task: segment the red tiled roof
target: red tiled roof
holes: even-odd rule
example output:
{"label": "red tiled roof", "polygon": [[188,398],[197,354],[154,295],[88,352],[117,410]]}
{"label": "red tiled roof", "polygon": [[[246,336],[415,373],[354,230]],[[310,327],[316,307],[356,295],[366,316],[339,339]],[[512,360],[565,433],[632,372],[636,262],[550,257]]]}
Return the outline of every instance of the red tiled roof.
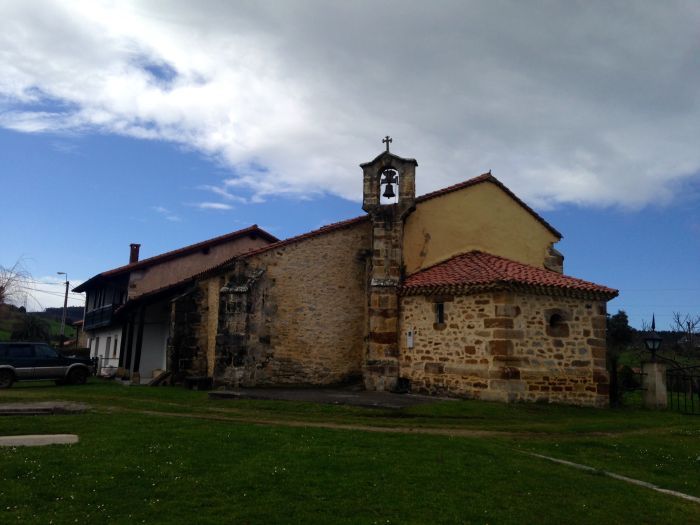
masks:
{"label": "red tiled roof", "polygon": [[563,238],[562,234],[552,226],[543,218],[512,192],[512,191],[489,172],[463,182],[423,195],[416,198],[416,203],[423,202],[474,185],[485,182],[490,182],[496,185],[507,194],[521,206],[539,222],[553,234],[560,239]]}
{"label": "red tiled roof", "polygon": [[195,277],[197,278],[202,277],[227,265],[238,259],[246,258],[279,248],[305,240],[336,231],[364,222],[369,221],[369,215],[363,215],[357,217],[329,224],[315,230],[279,241],[242,254],[237,255],[202,272]]}
{"label": "red tiled roof", "polygon": [[250,235],[257,235],[273,243],[279,241],[277,238],[254,224],[252,226],[184,247],[164,253],[100,273],[73,289],[73,291],[80,292],[85,290],[87,285],[99,278],[113,277],[160,263],[182,256],[235,239]]}
{"label": "red tiled roof", "polygon": [[286,239],[277,242],[240,255],[237,257],[245,258],[301,241],[343,229],[363,222],[369,221],[369,215],[363,215],[357,217],[329,224],[317,229]]}
{"label": "red tiled roof", "polygon": [[607,299],[611,299],[619,294],[617,290],[560,274],[556,272],[528,265],[497,256],[478,251],[470,251],[429,267],[408,277],[402,285],[402,293],[406,295],[416,294],[482,290],[504,288],[524,288],[545,293],[559,293],[599,297]]}
{"label": "red tiled roof", "polygon": [[304,240],[335,231],[369,220],[369,217],[365,215],[351,219],[330,224],[316,230],[309,232],[264,246],[249,252],[242,253],[198,273],[162,287],[131,298],[117,310],[117,313],[143,300],[147,300],[164,292],[168,292],[194,282],[222,268],[236,260],[245,258],[262,253]]}
{"label": "red tiled roof", "polygon": [[[169,288],[194,279],[202,277],[227,265],[236,259],[248,257],[286,246],[291,244],[346,228],[369,220],[368,214],[330,224],[309,232],[283,240],[279,240],[270,234],[261,229],[257,225],[169,252],[98,274],[74,289],[73,291],[83,291],[88,284],[99,278],[116,276],[137,269],[223,242],[233,238],[254,232],[274,242],[266,246],[233,257],[201,272],[164,288]],[[481,183],[488,182],[495,184],[504,191],[552,233],[561,239],[562,235],[495,177],[489,172],[460,183],[417,197],[416,204],[423,202]],[[400,159],[402,160],[416,162],[412,159]]]}
{"label": "red tiled roof", "polygon": [[171,294],[178,290],[182,290],[187,285],[194,283],[198,277],[197,275],[184,278],[180,280],[146,292],[139,295],[128,298],[126,302],[116,308],[113,314],[117,315],[127,310],[135,305],[141,304],[145,301],[151,300],[160,296]]}
{"label": "red tiled roof", "polygon": [[[278,248],[341,229],[369,220],[368,214],[330,224],[309,232],[277,242],[237,256],[216,265],[202,272],[194,277],[201,277],[226,266],[236,259],[249,257]],[[561,240],[562,235],[550,225],[531,208],[517,197],[514,193],[489,172],[460,183],[420,196],[416,198],[416,204],[484,182],[490,182],[497,185],[551,232]],[[400,159],[402,160],[416,162],[412,159]]]}

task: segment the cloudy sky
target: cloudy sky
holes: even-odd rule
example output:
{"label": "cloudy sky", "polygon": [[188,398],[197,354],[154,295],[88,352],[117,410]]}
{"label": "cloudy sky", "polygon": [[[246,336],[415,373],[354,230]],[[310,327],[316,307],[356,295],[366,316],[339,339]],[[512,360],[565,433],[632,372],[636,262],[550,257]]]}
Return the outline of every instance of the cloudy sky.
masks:
{"label": "cloudy sky", "polygon": [[124,262],[130,242],[141,242],[146,256],[258,222],[281,238],[357,214],[361,190],[359,163],[373,158],[381,149],[381,136],[392,134],[394,152],[419,159],[418,193],[423,193],[490,170],[564,232],[568,272],[629,291],[612,306],[626,307],[638,322],[656,307],[662,317],[674,309],[700,309],[697,269],[700,256],[700,144],[700,4],[696,2],[402,2],[66,1],[5,0],[0,7],[0,173],[8,195],[22,196],[5,204],[3,223],[9,231],[0,252],[0,265],[25,257],[35,277],[66,270],[73,282]]}

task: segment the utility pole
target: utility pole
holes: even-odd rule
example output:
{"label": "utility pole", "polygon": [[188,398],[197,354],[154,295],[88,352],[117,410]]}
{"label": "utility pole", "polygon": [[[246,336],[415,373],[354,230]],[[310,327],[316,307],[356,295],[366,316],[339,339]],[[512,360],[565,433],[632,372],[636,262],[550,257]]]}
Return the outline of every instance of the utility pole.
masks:
{"label": "utility pole", "polygon": [[67,278],[67,272],[57,272],[58,275],[65,275],[65,289],[64,304],[63,308],[61,325],[60,334],[60,349],[64,348],[63,347],[65,329],[65,325],[67,309],[67,302],[69,287],[69,282]]}

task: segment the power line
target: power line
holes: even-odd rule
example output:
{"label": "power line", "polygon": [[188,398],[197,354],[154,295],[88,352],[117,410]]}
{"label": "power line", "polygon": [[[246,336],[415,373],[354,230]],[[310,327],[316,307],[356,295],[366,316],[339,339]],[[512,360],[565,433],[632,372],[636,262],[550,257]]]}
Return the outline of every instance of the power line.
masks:
{"label": "power line", "polygon": [[[43,293],[54,296],[59,297],[64,297],[64,293],[56,291],[36,288],[26,287],[18,287],[21,289],[27,291],[31,291]],[[72,292],[69,292],[69,297],[74,300],[84,300],[84,297],[81,296]]]}
{"label": "power line", "polygon": [[[65,281],[43,281],[32,279],[21,279],[20,282],[35,284],[55,286],[65,286]],[[82,294],[85,292],[70,292],[73,293],[78,293]]]}
{"label": "power line", "polygon": [[[56,292],[48,290],[40,289],[25,287],[23,290],[43,293],[54,296],[59,297],[64,297],[64,293]],[[84,300],[84,298],[79,296],[75,296],[69,293],[69,297],[75,300]]]}

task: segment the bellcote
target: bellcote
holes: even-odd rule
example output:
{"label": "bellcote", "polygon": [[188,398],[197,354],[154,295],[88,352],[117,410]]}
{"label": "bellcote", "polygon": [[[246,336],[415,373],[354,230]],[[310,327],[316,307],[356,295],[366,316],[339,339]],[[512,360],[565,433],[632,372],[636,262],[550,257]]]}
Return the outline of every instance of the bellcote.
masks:
{"label": "bellcote", "polygon": [[[404,216],[414,208],[415,202],[415,169],[417,165],[417,160],[399,157],[389,151],[389,144],[391,140],[388,136],[384,141],[387,145],[387,149],[371,161],[359,165],[363,170],[363,210],[371,214],[379,213],[383,211],[396,210],[399,216]],[[386,195],[395,194],[392,198],[386,199]]]}

